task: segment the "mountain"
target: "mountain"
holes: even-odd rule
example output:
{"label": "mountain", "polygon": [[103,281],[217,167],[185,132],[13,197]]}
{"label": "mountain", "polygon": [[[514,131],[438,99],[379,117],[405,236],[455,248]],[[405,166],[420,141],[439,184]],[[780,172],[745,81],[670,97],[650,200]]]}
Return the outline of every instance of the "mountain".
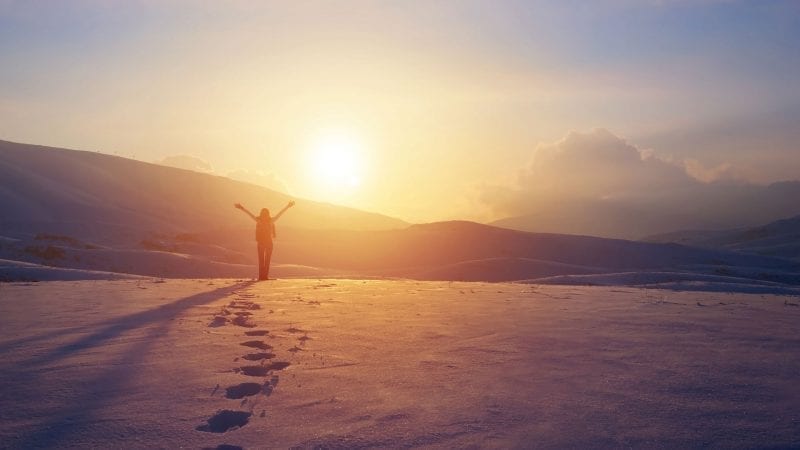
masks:
{"label": "mountain", "polygon": [[757,265],[783,264],[771,258],[724,252],[715,252],[674,244],[661,244],[583,236],[524,232],[464,221],[452,221],[413,225],[403,230],[360,232],[342,230],[320,231],[286,230],[280,239],[281,254],[293,259],[284,262],[363,271],[384,269],[431,268],[458,263],[496,258],[521,258],[596,269],[649,269],[690,265],[720,263],[734,266],[747,263]]}
{"label": "mountain", "polygon": [[[98,153],[54,148],[0,141],[0,208],[4,213],[0,219],[0,230],[22,232],[33,230],[40,232],[78,234],[82,238],[95,239],[94,231],[104,236],[113,228],[118,234],[128,232],[176,233],[223,229],[251,228],[250,219],[232,207],[234,203],[240,202],[256,213],[264,206],[274,211],[282,207],[290,198],[285,194],[254,185],[208,174],[179,169]],[[301,200],[293,210],[281,219],[281,225],[317,229],[339,228],[360,230],[402,228],[406,223],[386,216],[323,203]]]}
{"label": "mountain", "polygon": [[712,230],[708,231],[696,230],[686,230],[651,236],[643,240],[647,242],[673,242],[705,248],[722,249],[763,255],[776,256],[800,259],[800,215],[793,217],[776,221],[761,226],[728,230]]}
{"label": "mountain", "polygon": [[[289,198],[284,194],[230,179],[94,153],[0,142],[0,242],[0,280],[101,278],[125,274],[178,278],[251,277],[255,271],[255,247],[252,221],[231,206],[238,201],[256,209],[262,205],[278,208]],[[303,200],[278,223],[272,275],[280,277],[301,276],[397,277],[430,280],[506,281],[563,279],[570,283],[642,283],[647,280],[739,284],[766,286],[800,285],[800,262],[782,258],[668,243],[644,242],[575,235],[527,232],[462,221],[410,225],[384,216]]]}
{"label": "mountain", "polygon": [[[654,284],[671,282],[753,286],[773,292],[791,285],[800,285],[800,262],[787,259],[686,246],[672,243],[652,243],[582,236],[522,232],[469,222],[456,221],[416,225],[396,230],[318,230],[281,227],[275,247],[273,274],[278,277],[393,277],[429,280],[559,282],[563,284]],[[101,246],[66,236],[39,234],[31,239],[0,238],[0,259],[89,271],[94,278],[100,271],[176,278],[209,277],[251,277],[255,271],[255,252],[250,229],[233,233],[214,231],[155,236],[132,246]],[[29,273],[32,280],[55,276],[27,270],[27,265],[7,274],[0,273],[0,279],[20,279],[20,273]]]}
{"label": "mountain", "polygon": [[540,201],[530,208],[534,213],[509,217],[494,221],[491,225],[524,231],[565,233],[629,239],[641,239],[645,237],[685,229],[722,229],[754,227],[766,221],[776,220],[794,214],[800,214],[800,181],[777,182],[766,186],[718,182],[707,185],[702,189],[688,189],[683,192],[674,192],[658,197],[649,196],[645,199],[621,198],[595,199],[580,199]]}
{"label": "mountain", "polygon": [[800,268],[800,264],[785,259],[690,247],[672,243],[652,243],[583,236],[523,232],[468,222],[454,221],[415,225],[403,230],[362,232],[340,231],[316,232],[290,230],[283,234],[277,251],[282,262],[322,267],[333,267],[351,273],[444,280],[504,281],[534,279],[558,275],[578,275],[652,271],[668,271],[748,278],[753,279],[769,273],[765,279],[800,284],[800,276],[791,272]]}

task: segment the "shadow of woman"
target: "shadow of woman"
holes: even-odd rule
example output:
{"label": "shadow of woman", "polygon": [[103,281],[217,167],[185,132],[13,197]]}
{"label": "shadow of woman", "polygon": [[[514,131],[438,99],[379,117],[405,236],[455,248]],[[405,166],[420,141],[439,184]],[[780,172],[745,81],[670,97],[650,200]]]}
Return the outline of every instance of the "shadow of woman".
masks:
{"label": "shadow of woman", "polygon": [[41,365],[54,362],[105,344],[111,339],[139,328],[149,327],[143,336],[135,338],[134,344],[118,349],[118,358],[101,364],[105,369],[95,376],[82,381],[79,386],[73,386],[74,392],[62,401],[62,406],[39,415],[45,418],[27,432],[23,431],[7,443],[22,448],[47,448],[67,445],[69,437],[91,431],[91,427],[100,419],[97,412],[115,403],[120,395],[137,375],[137,366],[141,365],[159,339],[169,331],[174,319],[188,309],[218,300],[254,283],[248,281],[189,296],[158,307],[106,321],[97,325],[100,329],[93,333],[68,344],[56,348],[46,354],[24,362],[15,373],[4,373],[5,402],[23,404],[30,401],[30,388],[39,384],[36,372],[28,369]]}

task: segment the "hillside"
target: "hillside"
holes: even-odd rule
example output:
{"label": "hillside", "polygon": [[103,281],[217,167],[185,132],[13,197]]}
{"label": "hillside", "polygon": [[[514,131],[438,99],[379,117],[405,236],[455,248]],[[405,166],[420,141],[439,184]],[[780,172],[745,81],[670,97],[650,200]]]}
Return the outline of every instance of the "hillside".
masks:
{"label": "hillside", "polygon": [[701,191],[678,192],[660,197],[641,199],[623,198],[538,201],[534,213],[513,216],[494,221],[492,225],[524,231],[566,233],[628,239],[642,239],[648,236],[669,233],[675,230],[708,230],[755,227],[767,221],[777,220],[790,215],[800,214],[800,204],[796,200],[800,195],[800,181],[788,181],[765,185],[711,183]]}
{"label": "hillside", "polygon": [[[749,264],[767,267],[778,267],[784,265],[784,260],[725,252],[716,252],[674,244],[661,244],[583,236],[543,233],[529,233],[463,221],[452,221],[413,225],[403,230],[364,232],[337,230],[324,232],[291,230],[284,233],[281,242],[281,253],[304,262],[313,265],[365,270],[374,269],[436,267],[447,264],[491,258],[525,258],[578,266],[611,269],[647,269],[717,263],[733,266]],[[316,235],[323,238],[312,245],[307,244],[317,240]]]}
{"label": "hillside", "polygon": [[[230,179],[94,153],[0,142],[0,206],[5,213],[0,221],[0,259],[8,260],[0,267],[0,279],[77,279],[84,275],[90,279],[126,274],[173,278],[212,277],[249,277],[254,273],[255,253],[252,221],[231,206],[237,200],[256,209],[260,204],[278,208],[289,198],[284,194]],[[630,276],[615,278],[606,275],[657,272],[660,283],[666,279],[686,280],[686,273],[731,283],[752,280],[769,283],[800,284],[800,263],[789,259],[728,251],[739,247],[698,248],[672,243],[642,242],[574,235],[526,232],[461,221],[408,225],[398,220],[352,209],[302,200],[279,223],[273,262],[275,277],[312,276],[393,277],[430,280],[503,281],[559,279],[571,283],[602,284],[609,279],[631,280]],[[769,236],[781,240],[786,235]]]}
{"label": "hillside", "polygon": [[[113,228],[117,235],[133,232],[139,239],[142,232],[170,233],[243,228],[250,227],[249,219],[232,208],[237,201],[256,211],[262,207],[278,210],[290,199],[287,195],[258,186],[212,175],[152,164],[104,154],[31,145],[0,141],[0,209],[5,212],[0,219],[0,230],[7,232],[24,232],[34,229],[38,232],[77,234],[82,238],[94,238],[87,230],[95,230],[102,235]],[[328,204],[303,200],[280,222],[284,226],[324,229],[387,229],[405,227],[406,223],[386,216]]]}
{"label": "hillside", "polygon": [[651,236],[643,240],[657,243],[674,242],[699,247],[730,250],[749,253],[800,259],[800,216],[790,217],[760,226],[740,229],[703,231],[699,230],[687,230]]}
{"label": "hillside", "polygon": [[[424,280],[498,281],[545,280],[552,283],[553,277],[566,276],[561,284],[608,284],[608,280],[618,280],[617,284],[650,284],[692,280],[735,284],[766,283],[776,288],[786,285],[800,285],[800,263],[788,259],[693,247],[670,243],[651,243],[580,236],[522,232],[468,222],[443,222],[410,226],[401,230],[336,230],[280,229],[273,260],[275,277],[313,276],[364,277],[394,277]],[[250,229],[237,232],[166,235],[155,236],[133,245],[115,247],[98,245],[65,236],[38,234],[33,239],[0,239],[0,258],[28,263],[90,271],[111,272],[174,278],[211,277],[251,277],[254,272],[255,253]],[[42,276],[41,270],[24,272],[16,268],[17,279],[58,279],[56,275]],[[659,273],[657,278],[633,277],[630,273]],[[609,274],[628,274],[620,277],[590,278]],[[18,276],[25,273],[31,274],[28,278]]]}

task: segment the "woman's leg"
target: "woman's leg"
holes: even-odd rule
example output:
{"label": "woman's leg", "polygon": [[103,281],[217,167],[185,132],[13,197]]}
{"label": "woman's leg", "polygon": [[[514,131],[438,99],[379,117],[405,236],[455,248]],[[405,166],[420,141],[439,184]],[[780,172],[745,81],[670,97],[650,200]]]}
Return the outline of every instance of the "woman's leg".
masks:
{"label": "woman's leg", "polygon": [[264,254],[265,270],[264,275],[264,279],[269,279],[269,273],[272,251],[273,253],[273,246],[272,242],[265,245]]}
{"label": "woman's leg", "polygon": [[267,274],[268,270],[266,266],[266,262],[265,255],[266,246],[262,243],[258,243],[257,252],[258,250],[258,264],[259,268],[258,277],[259,280],[263,280],[267,278]]}

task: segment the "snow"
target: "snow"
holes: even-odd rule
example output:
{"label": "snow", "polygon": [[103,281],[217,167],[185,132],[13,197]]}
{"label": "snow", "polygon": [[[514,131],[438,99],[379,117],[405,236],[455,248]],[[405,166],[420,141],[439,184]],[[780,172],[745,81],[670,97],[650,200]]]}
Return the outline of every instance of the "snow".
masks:
{"label": "snow", "polygon": [[[647,243],[582,236],[526,233],[467,222],[454,221],[412,226],[404,230],[374,231],[330,231],[285,229],[276,242],[272,274],[277,277],[392,277],[424,280],[491,281],[496,282],[545,279],[542,283],[560,279],[570,284],[575,280],[626,278],[615,275],[639,272],[680,273],[683,281],[704,281],[711,277],[738,278],[755,285],[763,281],[781,283],[788,289],[800,287],[800,261],[789,259],[668,244]],[[130,240],[120,239],[112,227],[104,232],[66,235],[38,231],[37,227],[24,231],[4,230],[5,240],[0,240],[0,258],[64,268],[170,278],[226,278],[249,277],[257,272],[251,231],[243,234],[213,233],[206,235],[162,235]],[[0,267],[0,280],[32,280],[18,277]],[[54,270],[44,280],[56,279]],[[78,271],[63,279],[74,279]]]}
{"label": "snow", "polygon": [[[800,289],[796,285],[798,280],[793,280],[795,285],[786,285],[778,282],[730,276],[706,275],[700,273],[680,272],[643,272],[627,272],[586,275],[564,275],[526,280],[525,283],[540,284],[604,286],[636,286],[686,291],[687,290],[750,293],[765,293],[791,295],[800,295]],[[797,274],[791,274],[796,278]]]}
{"label": "snow", "polygon": [[[9,227],[35,225],[38,229],[50,225],[49,231],[63,234],[74,226],[81,228],[106,228],[110,225],[138,230],[168,232],[178,230],[183,232],[226,228],[251,227],[250,219],[234,209],[232,204],[239,202],[251,208],[280,208],[291,198],[286,194],[251,184],[203,173],[169,167],[98,153],[16,143],[0,140],[0,209],[14,213],[0,219],[0,227]],[[339,227],[350,229],[388,229],[408,226],[405,222],[381,215],[309,200],[301,200],[291,213],[280,220],[283,225],[317,228]]]}
{"label": "snow", "polygon": [[[224,444],[253,448],[364,448],[368,447],[495,448],[567,448],[608,447],[665,448],[707,447],[718,448],[793,447],[800,446],[800,392],[795,379],[800,368],[799,297],[629,288],[392,280],[290,279],[270,281],[133,279],[109,281],[70,281],[0,284],[0,377],[0,446],[11,448],[212,448]],[[256,327],[234,326],[236,317],[243,317]]]}
{"label": "snow", "polygon": [[677,242],[689,245],[701,247],[734,250],[740,252],[791,258],[800,258],[800,216],[775,221],[761,226],[743,229],[707,231],[679,231],[648,237],[645,241],[656,242]]}
{"label": "snow", "polygon": [[[0,282],[7,281],[58,281],[91,280],[142,279],[151,279],[149,277],[126,273],[87,269],[78,269],[55,267],[13,260],[0,259]],[[308,266],[288,264],[274,264],[271,269],[271,273],[280,277],[302,277],[326,275],[336,275],[337,271],[320,269]],[[166,269],[161,272],[172,276],[189,273],[196,273],[203,264],[187,265],[172,265],[166,264],[160,267]],[[253,268],[249,266],[245,266],[231,271],[244,276],[253,273]],[[113,267],[120,266],[109,263]],[[209,271],[214,270],[207,268],[204,270]],[[157,274],[157,270],[152,271]]]}
{"label": "snow", "polygon": [[0,282],[5,281],[32,281],[81,280],[108,280],[138,278],[144,279],[147,277],[105,271],[59,268],[24,262],[11,260],[0,259]]}

